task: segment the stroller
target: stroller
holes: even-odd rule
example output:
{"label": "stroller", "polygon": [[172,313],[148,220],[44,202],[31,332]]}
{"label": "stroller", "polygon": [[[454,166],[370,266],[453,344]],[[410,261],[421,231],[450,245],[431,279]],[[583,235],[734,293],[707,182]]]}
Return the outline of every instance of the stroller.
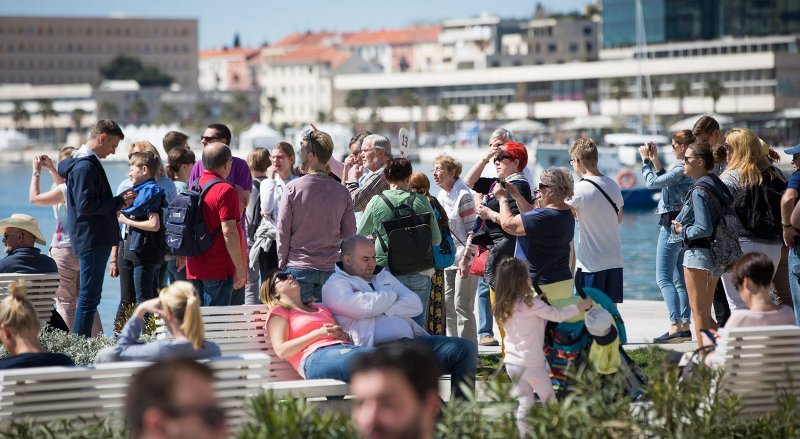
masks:
{"label": "stroller", "polygon": [[[585,365],[592,367],[590,352],[596,339],[587,330],[583,315],[563,322],[548,322],[545,333],[545,341],[544,352],[551,369],[551,381],[558,398],[563,399],[569,392],[569,387],[574,375]],[[588,297],[610,314],[618,337],[611,345],[604,341],[605,349],[612,349],[610,356],[619,355],[619,366],[599,373],[622,373],[625,378],[625,392],[633,400],[639,399],[643,394],[642,390],[647,381],[646,377],[637,364],[631,360],[622,347],[627,341],[625,326],[617,307],[609,297],[596,288],[584,288],[581,284],[580,268],[575,275],[575,288],[581,298],[571,294],[567,297],[543,296],[551,306],[566,306]],[[538,284],[541,270],[532,279],[533,287],[540,296],[544,294]]]}

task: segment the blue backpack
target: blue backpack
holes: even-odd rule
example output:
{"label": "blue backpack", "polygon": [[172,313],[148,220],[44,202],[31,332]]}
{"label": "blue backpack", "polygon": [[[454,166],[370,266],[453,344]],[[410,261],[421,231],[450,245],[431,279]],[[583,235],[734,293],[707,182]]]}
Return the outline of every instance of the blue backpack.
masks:
{"label": "blue backpack", "polygon": [[210,233],[202,213],[201,204],[207,191],[216,184],[225,182],[225,180],[216,178],[209,181],[200,188],[195,185],[180,194],[169,204],[165,223],[167,248],[175,255],[188,256],[195,256],[203,254],[212,247],[214,238],[220,230],[221,226]]}
{"label": "blue backpack", "polygon": [[434,208],[435,217],[439,225],[441,237],[441,241],[439,245],[433,246],[433,252],[435,268],[440,269],[444,269],[453,265],[455,261],[455,247],[449,227],[441,223],[441,214],[438,209]]}

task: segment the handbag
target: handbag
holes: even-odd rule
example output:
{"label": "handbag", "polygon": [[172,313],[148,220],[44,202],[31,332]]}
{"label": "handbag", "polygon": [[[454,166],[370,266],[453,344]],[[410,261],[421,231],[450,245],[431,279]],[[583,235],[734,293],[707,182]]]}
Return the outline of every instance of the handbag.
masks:
{"label": "handbag", "polygon": [[488,260],[489,252],[488,248],[482,245],[476,245],[475,253],[472,259],[470,269],[470,274],[478,276],[484,276],[487,260]]}

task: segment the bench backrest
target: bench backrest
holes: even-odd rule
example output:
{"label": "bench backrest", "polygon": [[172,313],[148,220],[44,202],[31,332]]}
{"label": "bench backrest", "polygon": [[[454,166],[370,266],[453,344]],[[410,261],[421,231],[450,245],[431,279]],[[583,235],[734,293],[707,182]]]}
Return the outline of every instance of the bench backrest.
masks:
{"label": "bench backrest", "polygon": [[[269,308],[265,305],[243,305],[239,306],[218,306],[200,307],[204,323],[205,338],[218,344],[224,356],[244,353],[263,352],[268,354],[272,360],[270,367],[270,377],[272,381],[293,381],[302,379],[293,368],[289,362],[281,359],[276,355],[266,332],[266,319]],[[157,339],[170,339],[171,335],[161,320],[157,320]]]}
{"label": "bench backrest", "polygon": [[728,390],[740,395],[743,406],[742,415],[750,416],[773,411],[777,408],[776,397],[783,392],[800,396],[800,326],[783,326],[749,327],[723,329],[719,330],[721,337],[715,352],[725,370],[725,379]]}
{"label": "bench backrest", "polygon": [[[123,410],[129,381],[136,372],[151,363],[145,362],[122,362],[81,367],[48,367],[8,370],[0,373],[0,423],[32,417],[38,424],[57,419],[71,419],[96,416],[109,417],[115,422],[123,422]],[[215,392],[219,405],[225,409],[229,427],[234,431],[247,419],[246,409],[249,398],[261,392],[264,385],[269,381],[266,372],[269,367],[270,358],[266,354],[257,353],[218,358],[205,362],[216,372]]]}
{"label": "bench backrest", "polygon": [[18,280],[25,280],[27,283],[27,299],[31,301],[36,311],[40,322],[49,322],[50,320],[60,277],[59,273],[49,274],[27,274],[5,273],[0,275],[0,301],[8,296],[8,290],[9,285]]}

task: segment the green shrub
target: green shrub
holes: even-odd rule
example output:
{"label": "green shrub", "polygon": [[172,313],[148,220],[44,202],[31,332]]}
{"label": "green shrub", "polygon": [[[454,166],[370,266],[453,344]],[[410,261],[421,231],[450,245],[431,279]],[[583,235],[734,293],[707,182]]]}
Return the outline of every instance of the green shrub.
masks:
{"label": "green shrub", "polygon": [[45,424],[35,425],[29,420],[25,421],[13,420],[7,425],[0,429],[0,438],[29,439],[38,439],[42,438],[53,439],[73,439],[96,438],[122,439],[129,437],[123,428],[114,425],[107,419],[93,417],[69,420],[56,420]]}
{"label": "green shrub", "polygon": [[[93,364],[98,351],[105,347],[115,345],[115,340],[105,336],[100,336],[93,338],[88,338],[74,334],[56,330],[52,330],[45,325],[39,333],[39,341],[45,351],[63,353],[69,356],[73,360],[75,364],[80,366]],[[0,345],[0,357],[4,357],[8,354]]]}
{"label": "green shrub", "polygon": [[242,427],[238,437],[242,439],[256,439],[319,438],[328,438],[332,439],[357,437],[349,416],[340,412],[319,410],[303,398],[291,398],[279,399],[270,390],[251,399],[249,406],[253,420]]}

